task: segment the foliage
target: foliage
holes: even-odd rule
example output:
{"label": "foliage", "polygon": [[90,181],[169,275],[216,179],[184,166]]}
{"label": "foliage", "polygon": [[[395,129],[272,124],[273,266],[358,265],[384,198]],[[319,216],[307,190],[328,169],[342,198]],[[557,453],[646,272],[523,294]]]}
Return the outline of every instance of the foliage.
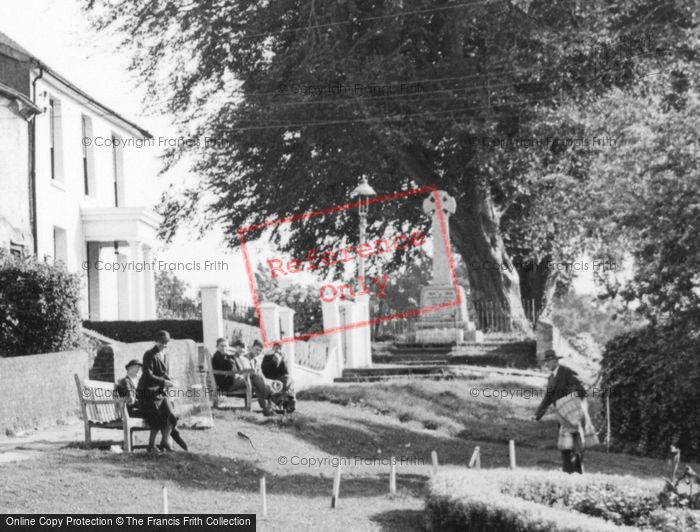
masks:
{"label": "foliage", "polygon": [[323,330],[323,321],[320,297],[318,288],[310,285],[304,285],[297,283],[280,284],[277,279],[272,279],[265,268],[260,263],[255,274],[257,291],[260,301],[269,301],[282,306],[286,306],[294,310],[294,326],[295,334],[318,332]]}
{"label": "foliage", "polygon": [[202,319],[160,319],[159,320],[137,321],[83,321],[83,327],[97,332],[107,337],[117,341],[126,343],[154,341],[156,333],[161,330],[167,330],[173,339],[190,339],[196,342],[203,342]]}
{"label": "foliage", "polygon": [[[217,222],[237,247],[239,227],[345,203],[360,176],[368,176],[379,194],[432,184],[456,196],[458,212],[450,219],[454,245],[465,261],[475,259],[501,269],[469,268],[470,285],[526,323],[519,295],[539,299],[551,283],[551,271],[523,274],[518,265],[568,259],[580,252],[592,206],[587,200],[595,148],[567,143],[566,138],[593,138],[584,110],[612,88],[646,87],[646,76],[675,68],[670,60],[687,52],[694,25],[694,0],[674,0],[659,8],[657,0],[617,0],[608,6],[588,0],[568,0],[554,4],[538,2],[366,2],[358,0],[324,2],[233,0],[222,3],[202,2],[183,4],[155,0],[145,5],[139,0],[84,0],[99,29],[115,28],[133,53],[132,67],[147,86],[150,104],[175,117],[183,137],[213,142],[184,143],[167,154],[171,166],[191,147],[199,184],[194,188],[172,191],[163,199],[164,236],[171,237],[184,220],[195,221],[201,230]],[[316,247],[321,251],[344,245],[355,234],[357,221],[349,211],[287,224],[289,234],[272,227],[269,240],[294,257]],[[426,228],[426,221],[416,197],[413,201],[389,202],[370,210],[370,237],[405,231],[405,227]],[[663,93],[680,82],[661,75]],[[396,254],[394,267],[408,260],[403,254]],[[652,34],[653,47],[639,45]],[[682,93],[667,101],[680,106]],[[418,88],[397,93],[404,84]],[[536,138],[535,145],[517,141]]]}
{"label": "foliage", "polygon": [[[595,474],[583,476],[547,471],[493,469],[489,470],[464,470],[441,473],[431,482],[427,506],[428,517],[432,530],[524,531],[589,531],[654,529],[668,532],[700,526],[700,512],[671,510],[662,508],[654,493],[653,484],[633,477]],[[689,528],[679,527],[681,523]]]}
{"label": "foliage", "polygon": [[156,275],[155,280],[155,284],[157,304],[157,315],[159,319],[168,319],[177,318],[181,319],[192,318],[201,316],[201,301],[199,297],[195,300],[186,295],[190,288],[189,284],[168,271],[159,271]]}
{"label": "foliage", "polygon": [[[677,320],[700,310],[700,154],[700,145],[698,141],[698,123],[700,119],[700,70],[689,68],[688,63],[672,62],[673,71],[660,79],[655,79],[650,89],[629,94],[613,91],[605,100],[591,106],[590,127],[604,129],[617,137],[619,144],[614,152],[601,154],[592,164],[592,171],[598,176],[590,190],[591,212],[588,229],[600,246],[596,256],[606,257],[618,264],[630,256],[634,264],[632,278],[622,279],[615,275],[604,276],[610,295],[620,297],[653,323]],[[664,86],[670,80],[673,90],[665,91]],[[669,99],[676,102],[673,107],[668,105]]]}
{"label": "foliage", "polygon": [[571,290],[563,294],[557,295],[553,301],[552,320],[555,325],[565,337],[572,338],[585,333],[590,334],[597,344],[602,346],[613,338],[643,324],[639,317],[621,305],[615,305],[609,301],[602,301],[594,296],[587,294],[578,294]]}
{"label": "foliage", "polygon": [[39,262],[32,257],[17,259],[0,249],[0,344],[3,356],[16,356],[64,351],[78,348],[80,340],[80,300],[81,286],[79,276],[68,273],[62,265],[51,265]]}
{"label": "foliage", "polygon": [[665,456],[670,445],[676,445],[686,457],[700,458],[700,420],[697,414],[697,406],[700,402],[700,359],[697,355],[700,350],[700,335],[697,327],[691,327],[688,322],[676,322],[667,325],[654,327],[650,325],[617,337],[607,344],[602,358],[602,388],[610,391],[611,426],[614,445],[626,451],[661,456]]}

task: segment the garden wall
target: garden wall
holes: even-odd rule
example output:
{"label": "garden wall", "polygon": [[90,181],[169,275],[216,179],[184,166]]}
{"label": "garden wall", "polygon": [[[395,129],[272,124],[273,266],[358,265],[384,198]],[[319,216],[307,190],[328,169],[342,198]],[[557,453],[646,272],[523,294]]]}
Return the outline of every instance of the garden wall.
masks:
{"label": "garden wall", "polygon": [[0,437],[22,430],[56,424],[79,416],[80,408],[74,376],[75,373],[84,377],[88,375],[89,364],[87,352],[79,350],[17,357],[0,358]]}

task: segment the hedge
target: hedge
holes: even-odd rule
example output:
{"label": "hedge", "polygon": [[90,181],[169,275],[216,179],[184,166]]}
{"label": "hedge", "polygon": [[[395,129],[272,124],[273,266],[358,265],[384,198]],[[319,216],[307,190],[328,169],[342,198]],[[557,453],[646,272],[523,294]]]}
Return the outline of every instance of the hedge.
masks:
{"label": "hedge", "polygon": [[680,448],[683,458],[700,458],[700,417],[697,412],[700,398],[700,335],[697,331],[697,324],[685,322],[656,327],[649,326],[615,338],[606,345],[602,362],[602,385],[610,394],[612,440],[616,449],[632,453],[666,457],[672,444]]}
{"label": "hedge", "polygon": [[700,524],[700,511],[661,508],[656,495],[662,486],[661,482],[644,481],[634,477],[602,474],[571,475],[555,471],[493,469],[485,470],[463,469],[449,469],[441,472],[431,480],[426,507],[427,528],[432,531],[523,532],[615,532],[645,529],[667,532],[696,529]]}
{"label": "hedge", "polygon": [[76,275],[68,273],[62,265],[56,266],[37,261],[32,257],[18,259],[0,249],[0,356],[16,356],[66,351],[77,348],[80,340],[80,278]]}
{"label": "hedge", "polygon": [[83,321],[83,327],[97,332],[114,340],[126,343],[149,341],[154,340],[156,333],[161,330],[167,330],[173,339],[190,339],[196,342],[203,342],[203,336],[202,321],[198,319],[187,320],[161,319],[162,320],[139,321]]}

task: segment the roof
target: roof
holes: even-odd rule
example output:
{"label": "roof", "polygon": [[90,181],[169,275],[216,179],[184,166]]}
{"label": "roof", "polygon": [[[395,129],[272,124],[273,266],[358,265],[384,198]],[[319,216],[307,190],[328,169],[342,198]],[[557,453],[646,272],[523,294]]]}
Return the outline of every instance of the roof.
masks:
{"label": "roof", "polygon": [[100,109],[107,115],[111,116],[137,131],[146,138],[153,138],[149,132],[105,105],[96,100],[84,91],[51,68],[36,57],[18,43],[5,34],[0,31],[0,53],[10,56],[20,61],[32,63],[34,66],[41,69],[62,84],[81,97],[87,100]]}
{"label": "roof", "polygon": [[29,116],[32,114],[38,114],[42,112],[41,108],[33,103],[29,98],[12,88],[4,84],[0,83],[0,95],[4,96],[9,99],[16,101],[19,108],[23,115]]}

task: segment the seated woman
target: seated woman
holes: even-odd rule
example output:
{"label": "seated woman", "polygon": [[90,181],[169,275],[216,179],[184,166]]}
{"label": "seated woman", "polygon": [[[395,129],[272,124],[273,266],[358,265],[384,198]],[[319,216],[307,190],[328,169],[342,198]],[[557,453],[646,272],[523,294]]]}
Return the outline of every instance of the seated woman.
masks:
{"label": "seated woman", "polygon": [[273,416],[272,403],[282,409],[285,414],[294,412],[296,405],[293,383],[283,357],[281,344],[275,342],[272,353],[265,355],[255,376],[256,395],[265,416]]}
{"label": "seated woman", "polygon": [[[164,390],[175,386],[174,382],[170,380],[167,347],[171,337],[167,331],[159,331],[156,337],[156,345],[145,353],[143,359],[143,373],[137,388],[137,396],[140,401],[144,417],[151,428],[148,448],[148,452],[160,452],[155,446],[155,440],[159,430],[162,436],[160,450],[170,451],[174,450],[170,443],[170,438],[177,421],[171,404]],[[184,443],[177,442],[185,448]]]}

